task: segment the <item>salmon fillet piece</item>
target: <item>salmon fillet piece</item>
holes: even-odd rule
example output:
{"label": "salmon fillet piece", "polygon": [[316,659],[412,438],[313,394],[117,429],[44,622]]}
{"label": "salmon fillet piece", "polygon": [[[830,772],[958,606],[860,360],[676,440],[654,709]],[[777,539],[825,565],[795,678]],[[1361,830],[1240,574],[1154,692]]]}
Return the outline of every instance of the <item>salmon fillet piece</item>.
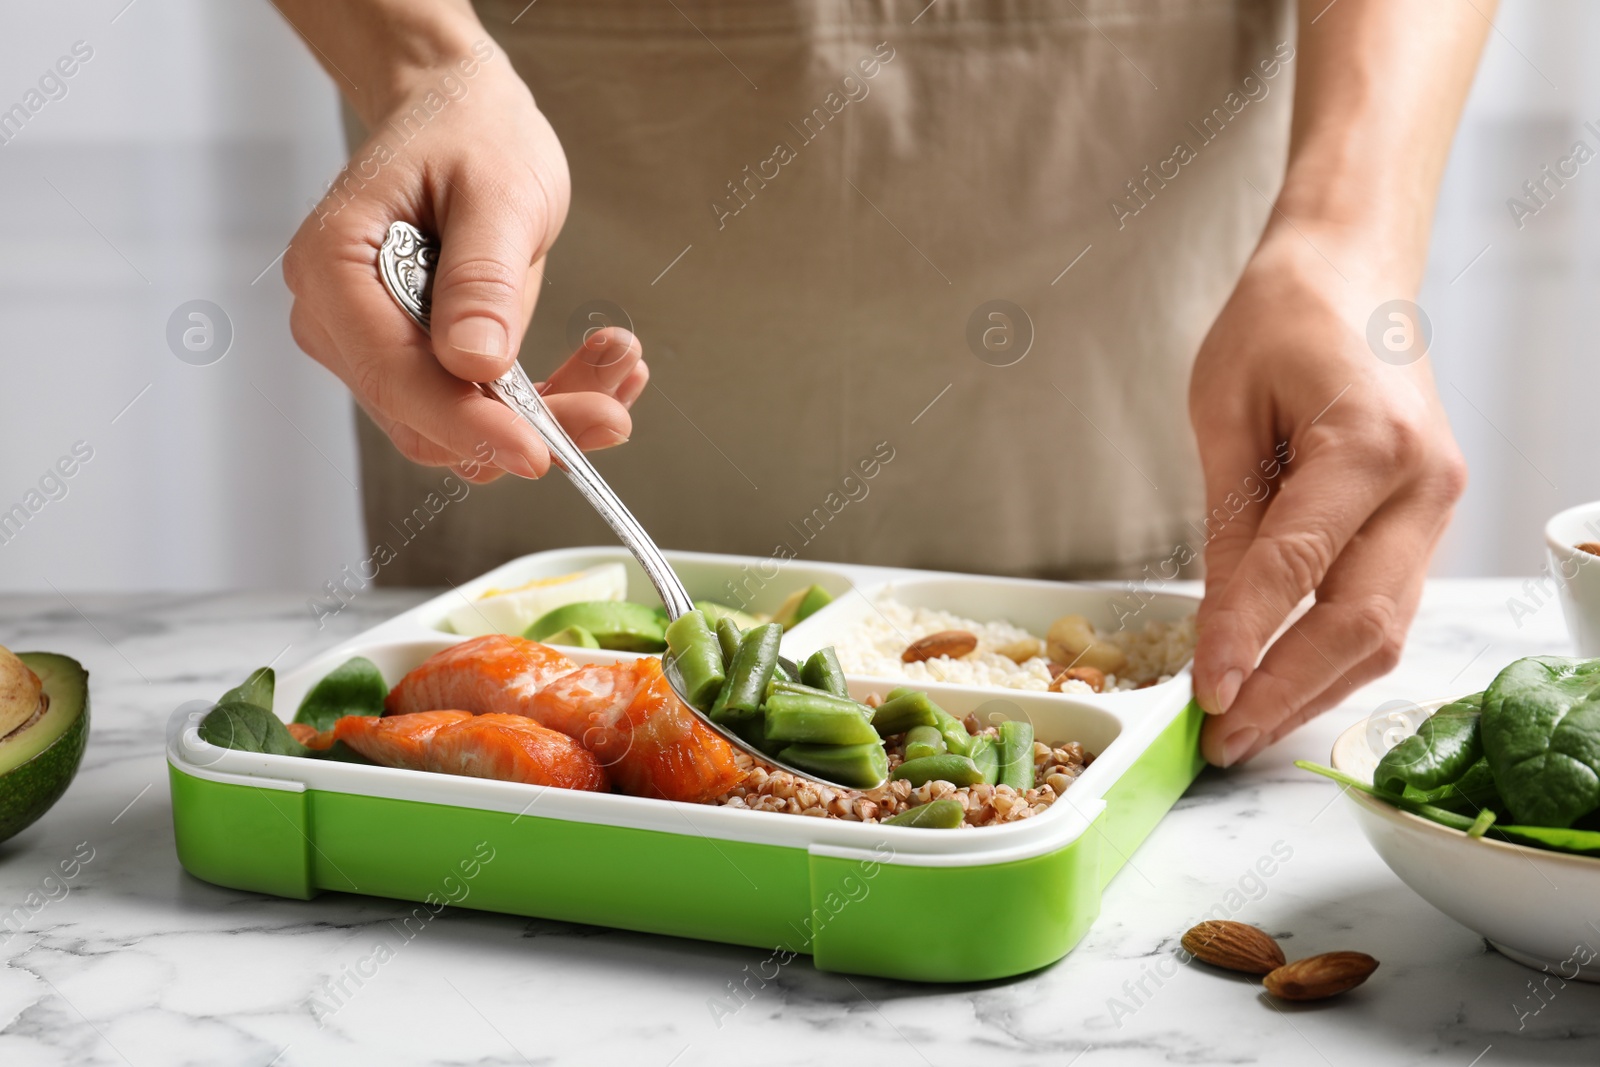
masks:
{"label": "salmon fillet piece", "polygon": [[390,692],[385,702],[385,716],[454,708],[478,714],[493,713],[528,714],[526,708],[533,695],[548,683],[578,668],[576,664],[553,648],[520,637],[496,634],[475,638],[450,647],[434,655],[404,677]]}
{"label": "salmon fillet piece", "polygon": [[290,722],[286,725],[289,732],[293,738],[301,744],[314,750],[324,750],[331,747],[336,741],[332,731],[320,732],[314,727],[308,724]]}
{"label": "salmon fillet piece", "polygon": [[487,713],[447,725],[433,735],[427,746],[427,771],[588,791],[609,791],[611,781],[596,757],[567,735],[548,728],[527,717],[513,714]]}
{"label": "salmon fillet piece", "polygon": [[628,662],[582,668],[555,680],[533,696],[530,714],[542,723],[579,740],[606,769],[619,789],[630,795],[702,803],[721,795],[744,779],[747,773],[738,766],[735,748],[707,726],[675,696],[657,658],[651,657]]}
{"label": "salmon fillet piece", "polygon": [[385,717],[363,716],[343,716],[335,724],[333,730],[324,734],[330,745],[334,740],[343,741],[361,755],[385,766],[416,770],[426,770],[429,744],[436,733],[448,726],[473,718],[472,713],[458,710],[439,710]]}

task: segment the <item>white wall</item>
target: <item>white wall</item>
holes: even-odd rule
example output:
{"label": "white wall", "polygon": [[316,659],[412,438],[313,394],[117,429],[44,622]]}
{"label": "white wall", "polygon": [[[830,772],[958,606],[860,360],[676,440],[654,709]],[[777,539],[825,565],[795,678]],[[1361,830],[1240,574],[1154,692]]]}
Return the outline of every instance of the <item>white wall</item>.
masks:
{"label": "white wall", "polygon": [[[43,4],[11,0],[0,45],[0,110],[15,102],[80,39],[94,56],[0,153],[0,353],[0,512],[15,504],[80,439],[95,456],[0,552],[0,590],[317,586],[359,553],[356,466],[348,405],[338,383],[295,351],[286,326],[287,294],[272,262],[341,158],[332,87],[263,0],[222,4],[188,0]],[[1600,496],[1592,400],[1600,388],[1600,367],[1591,366],[1588,310],[1594,299],[1600,159],[1591,164],[1519,232],[1504,205],[1524,181],[1567,151],[1589,118],[1600,128],[1600,74],[1588,54],[1600,34],[1600,11],[1580,0],[1515,0],[1504,5],[1449,168],[1422,303],[1432,317],[1443,397],[1473,470],[1473,483],[1434,569],[1439,574],[1527,573],[1540,566],[1539,525],[1558,506]],[[166,348],[165,322],[176,305],[199,296],[223,306],[235,326],[232,351],[212,367],[187,366]]]}
{"label": "white wall", "polygon": [[[348,403],[335,380],[296,351],[287,328],[288,297],[276,265],[252,282],[276,258],[341,157],[333,90],[274,11],[261,1],[221,4],[187,0],[111,0],[76,4],[7,3],[0,47],[0,110],[18,101],[79,40],[93,50],[60,99],[48,101],[0,151],[0,352],[0,512],[11,507],[80,439],[94,456],[0,551],[0,590],[315,586],[357,555],[356,463]],[[197,297],[223,307],[234,325],[233,347],[219,363],[196,367],[177,360],[165,343],[166,319],[177,305]]]}

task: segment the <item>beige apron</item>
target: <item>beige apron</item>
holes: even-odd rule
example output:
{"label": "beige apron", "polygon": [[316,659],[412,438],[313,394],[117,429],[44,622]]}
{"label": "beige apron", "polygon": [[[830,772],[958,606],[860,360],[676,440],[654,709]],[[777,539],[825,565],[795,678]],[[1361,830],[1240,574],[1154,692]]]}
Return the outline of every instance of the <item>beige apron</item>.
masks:
{"label": "beige apron", "polygon": [[[1259,236],[1283,171],[1294,66],[1292,21],[1279,0],[906,0],[483,0],[479,12],[563,139],[574,197],[521,358],[537,380],[569,354],[576,331],[626,313],[653,369],[628,446],[594,455],[596,465],[664,547],[1051,577],[1129,576],[1191,541],[1203,501],[1185,394],[1192,358]],[[364,417],[360,430],[368,538],[396,549],[379,580],[400,585],[458,582],[524,552],[616,540],[559,474],[534,485],[509,477],[450,501],[409,541],[394,533],[439,487],[446,472],[409,466]]]}

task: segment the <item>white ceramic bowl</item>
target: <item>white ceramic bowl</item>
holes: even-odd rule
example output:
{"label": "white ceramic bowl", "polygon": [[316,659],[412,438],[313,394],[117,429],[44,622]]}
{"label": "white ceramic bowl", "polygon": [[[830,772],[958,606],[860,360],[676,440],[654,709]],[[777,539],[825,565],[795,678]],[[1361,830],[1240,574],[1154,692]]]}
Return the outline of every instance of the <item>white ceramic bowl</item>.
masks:
{"label": "white ceramic bowl", "polygon": [[1546,523],[1545,534],[1549,559],[1548,575],[1556,582],[1569,632],[1580,657],[1600,657],[1600,557],[1578,551],[1574,546],[1581,542],[1600,542],[1600,501],[1570,508],[1555,515]]}
{"label": "white ceramic bowl", "polygon": [[[1405,883],[1435,907],[1482,936],[1509,958],[1536,968],[1547,968],[1565,978],[1600,981],[1600,859],[1548,851],[1487,838],[1471,839],[1464,833],[1402,811],[1353,788],[1346,790],[1362,830],[1382,858]],[[1386,729],[1368,718],[1346,730],[1336,741],[1331,758],[1333,767],[1360,781],[1369,782],[1385,749],[1416,729],[1416,718],[1396,716]],[[1421,707],[1430,714],[1444,701]]]}

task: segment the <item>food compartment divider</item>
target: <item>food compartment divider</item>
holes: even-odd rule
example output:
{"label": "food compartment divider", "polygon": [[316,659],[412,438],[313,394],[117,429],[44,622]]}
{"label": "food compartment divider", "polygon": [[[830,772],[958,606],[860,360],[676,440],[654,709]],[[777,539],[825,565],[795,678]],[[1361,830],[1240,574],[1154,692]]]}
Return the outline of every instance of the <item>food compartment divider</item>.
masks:
{"label": "food compartment divider", "polygon": [[[169,725],[168,754],[179,859],[192,874],[220,885],[306,900],[323,891],[347,891],[437,904],[464,862],[478,870],[461,906],[811,954],[820,969],[926,981],[974,981],[1014,975],[1049,964],[1069,952],[1098,913],[1101,891],[1199,771],[1199,709],[1188,700],[1187,670],[1174,683],[1121,694],[1083,697],[941,684],[923,686],[947,711],[1029,717],[1043,741],[1081,740],[1098,757],[1061,799],[1041,816],[978,830],[930,831],[713,807],[212,748],[197,738],[195,713],[178,712]],[[464,638],[439,631],[436,623],[461,595],[627,556],[603,547],[525,556],[349,640],[279,679],[275,705],[286,720],[314,682],[354,654],[373,659],[390,685],[430,654]],[[767,611],[797,586],[828,577],[845,595],[785,635],[786,654],[809,648],[799,638],[834,630],[833,617],[893,584],[946,578],[923,572],[843,565],[787,563],[765,585]],[[905,914],[968,899],[985,900],[986,921],[952,924],[936,943],[901,937]],[[753,573],[760,559],[669,552],[675,566],[702,565],[702,575]],[[580,664],[634,659],[631,653],[567,649]],[[905,680],[850,677],[857,697]],[[1068,599],[1091,587],[1054,586]],[[480,846],[493,852],[491,862],[473,861]]]}

